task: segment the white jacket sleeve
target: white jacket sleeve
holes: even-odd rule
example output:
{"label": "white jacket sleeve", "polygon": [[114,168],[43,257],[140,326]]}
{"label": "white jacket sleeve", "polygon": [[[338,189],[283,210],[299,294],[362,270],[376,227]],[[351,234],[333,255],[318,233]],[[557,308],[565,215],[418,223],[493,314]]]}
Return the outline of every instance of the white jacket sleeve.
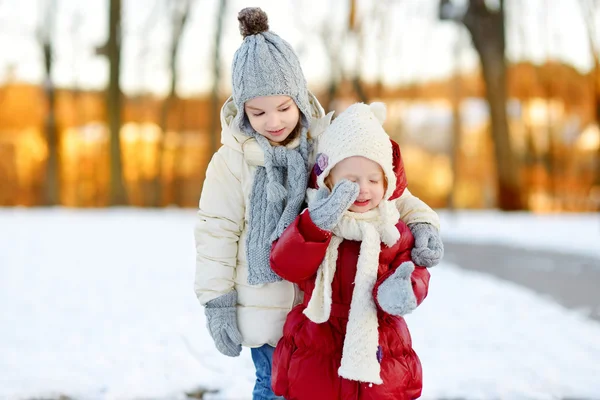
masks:
{"label": "white jacket sleeve", "polygon": [[396,201],[396,205],[399,211],[401,219],[405,224],[416,223],[428,223],[434,225],[439,231],[440,227],[440,222],[437,213],[431,209],[428,205],[421,200],[410,193],[409,189],[405,189],[402,195]]}
{"label": "white jacket sleeve", "polygon": [[200,200],[195,229],[196,261],[195,291],[199,301],[203,306],[209,301],[233,290],[238,251],[238,243],[244,226],[245,202],[241,183],[239,178],[241,165],[243,161],[242,155],[227,147],[222,147],[214,155],[208,166]]}

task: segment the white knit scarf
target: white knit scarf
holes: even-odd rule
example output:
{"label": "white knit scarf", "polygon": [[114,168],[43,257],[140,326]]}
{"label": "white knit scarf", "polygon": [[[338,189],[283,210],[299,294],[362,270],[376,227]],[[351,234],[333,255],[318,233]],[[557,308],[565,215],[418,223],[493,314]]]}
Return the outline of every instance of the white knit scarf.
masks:
{"label": "white knit scarf", "polygon": [[389,247],[399,241],[400,235],[395,226],[399,220],[399,213],[394,203],[389,201],[382,201],[378,207],[365,213],[345,212],[341,221],[333,231],[333,235],[323,260],[317,272],[315,287],[304,313],[312,322],[321,323],[328,321],[330,316],[332,300],[332,281],[335,274],[339,245],[344,239],[348,240],[361,241],[360,249],[348,322],[343,347],[341,365],[338,371],[339,376],[351,380],[381,384],[380,365],[377,359],[377,352],[379,341],[377,312],[372,292],[377,278],[381,241]]}

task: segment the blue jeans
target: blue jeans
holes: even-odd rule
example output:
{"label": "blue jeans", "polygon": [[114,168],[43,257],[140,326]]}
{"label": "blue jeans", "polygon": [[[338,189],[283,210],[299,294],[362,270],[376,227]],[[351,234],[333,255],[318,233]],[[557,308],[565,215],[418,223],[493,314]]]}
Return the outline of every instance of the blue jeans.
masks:
{"label": "blue jeans", "polygon": [[256,382],[253,391],[253,400],[263,400],[282,399],[284,398],[275,396],[272,390],[271,383],[272,359],[275,348],[267,344],[266,344],[258,348],[251,348],[251,353],[256,371]]}

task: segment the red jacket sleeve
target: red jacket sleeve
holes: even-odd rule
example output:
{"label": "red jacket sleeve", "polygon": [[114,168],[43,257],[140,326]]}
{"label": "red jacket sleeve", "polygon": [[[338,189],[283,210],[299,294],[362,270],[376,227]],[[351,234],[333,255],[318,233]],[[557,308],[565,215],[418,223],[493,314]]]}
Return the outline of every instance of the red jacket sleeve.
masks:
{"label": "red jacket sleeve", "polygon": [[417,301],[417,305],[420,305],[426,297],[428,293],[428,289],[430,277],[430,274],[427,268],[418,266],[415,266],[415,270],[413,272],[411,276],[412,287]]}
{"label": "red jacket sleeve", "polygon": [[324,257],[331,238],[331,232],[323,230],[318,227],[312,222],[308,210],[304,210],[283,233],[280,237],[272,246],[270,257],[270,264],[274,272],[284,279],[295,283],[299,283],[309,278],[315,274]]}
{"label": "red jacket sleeve", "polygon": [[[414,246],[414,239],[410,230],[404,223],[400,222],[397,226],[401,234],[401,238],[395,258],[390,264],[389,269],[379,277],[373,290],[373,295],[378,308],[377,293],[379,287],[388,277],[394,273],[398,266],[406,261],[411,261],[411,257],[410,252]],[[417,305],[420,305],[427,295],[430,277],[430,274],[427,268],[415,265],[415,268],[411,276],[412,288],[416,298]]]}

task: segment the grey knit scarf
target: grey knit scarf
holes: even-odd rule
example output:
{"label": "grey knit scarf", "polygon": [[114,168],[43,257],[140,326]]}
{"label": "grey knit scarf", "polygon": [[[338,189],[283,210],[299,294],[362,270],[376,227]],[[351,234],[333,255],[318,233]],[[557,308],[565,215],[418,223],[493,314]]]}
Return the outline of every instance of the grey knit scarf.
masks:
{"label": "grey knit scarf", "polygon": [[307,138],[307,128],[303,125],[300,136],[300,144],[297,148],[291,149],[281,146],[272,146],[266,138],[257,133],[253,135],[264,152],[265,158],[264,166],[257,167],[252,189],[249,199],[249,221],[247,241],[248,283],[252,285],[275,282],[283,280],[270,268],[270,253],[272,242],[278,238],[289,224],[295,219],[300,212],[305,196],[308,179],[308,160],[309,144]]}

